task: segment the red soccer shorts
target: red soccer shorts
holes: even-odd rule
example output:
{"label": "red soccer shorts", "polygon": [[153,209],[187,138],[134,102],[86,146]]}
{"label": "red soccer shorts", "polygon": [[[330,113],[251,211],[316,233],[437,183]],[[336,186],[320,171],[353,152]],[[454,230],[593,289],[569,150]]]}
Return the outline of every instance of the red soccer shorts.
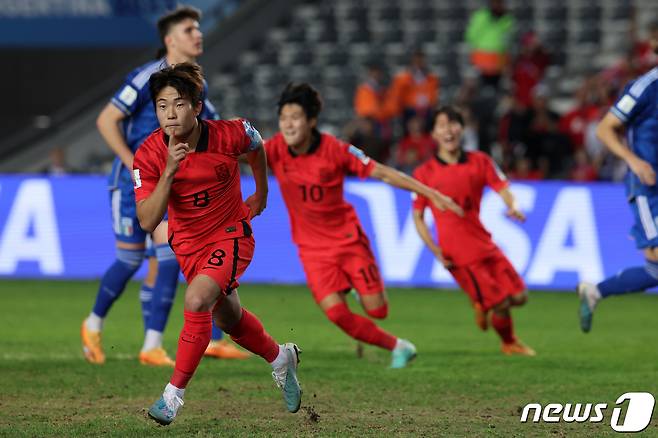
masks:
{"label": "red soccer shorts", "polygon": [[360,240],[350,244],[322,250],[300,250],[300,256],[305,272],[308,285],[317,303],[333,293],[345,291],[354,288],[361,295],[377,294],[384,292],[384,287],[376,260],[370,246],[367,236],[362,235]]}
{"label": "red soccer shorts", "polygon": [[525,291],[525,284],[505,255],[499,249],[485,258],[464,266],[455,267],[449,271],[459,285],[469,296],[472,301],[479,303],[485,311],[504,301],[507,297],[517,295]]}
{"label": "red soccer shorts", "polygon": [[250,236],[216,241],[204,244],[195,254],[178,256],[178,262],[189,285],[197,275],[203,274],[211,277],[221,289],[224,294],[239,286],[238,280],[252,260],[255,244],[254,238]]}

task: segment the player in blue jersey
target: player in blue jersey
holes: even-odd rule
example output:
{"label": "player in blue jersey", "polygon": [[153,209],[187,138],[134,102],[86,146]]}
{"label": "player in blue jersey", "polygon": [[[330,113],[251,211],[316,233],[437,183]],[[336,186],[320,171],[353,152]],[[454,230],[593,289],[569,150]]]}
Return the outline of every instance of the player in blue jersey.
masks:
{"label": "player in blue jersey", "polygon": [[[645,265],[627,268],[595,285],[590,283],[580,283],[577,289],[580,299],[579,311],[581,328],[585,333],[591,330],[593,312],[598,302],[605,297],[647,290],[658,285],[658,187],[656,183],[656,173],[658,169],[658,66],[646,73],[628,84],[619,98],[597,127],[597,136],[611,151],[627,163],[630,170],[626,177],[626,193],[634,218],[631,234],[645,258]],[[651,42],[654,52],[658,54],[658,40],[654,38]],[[626,142],[622,139],[625,130]]]}
{"label": "player in blue jersey", "polygon": [[[125,82],[102,111],[97,120],[98,129],[108,145],[116,155],[109,181],[113,226],[116,239],[117,257],[102,278],[92,312],[83,322],[81,332],[83,351],[87,360],[95,364],[104,364],[105,356],[100,340],[104,319],[115,300],[122,294],[126,285],[141,265],[145,255],[145,243],[147,236],[140,226],[137,218],[131,169],[135,152],[146,137],[159,126],[148,87],[148,80],[152,74],[170,65],[186,62],[193,62],[202,52],[202,34],[199,28],[201,14],[196,8],[180,7],[162,16],[158,22],[158,29],[163,46],[163,56],[136,69],[127,76]],[[174,362],[162,347],[162,336],[175,295],[180,268],[167,241],[166,219],[152,234],[152,250],[158,263],[149,262],[149,272],[140,292],[140,298],[145,326],[145,340],[138,359],[143,365],[173,366]],[[222,331],[213,329],[213,341],[208,348],[207,355],[228,358],[245,358],[248,354],[225,342],[221,342]],[[202,119],[219,119],[218,115],[208,99],[204,97]],[[207,96],[207,83],[203,94]]]}

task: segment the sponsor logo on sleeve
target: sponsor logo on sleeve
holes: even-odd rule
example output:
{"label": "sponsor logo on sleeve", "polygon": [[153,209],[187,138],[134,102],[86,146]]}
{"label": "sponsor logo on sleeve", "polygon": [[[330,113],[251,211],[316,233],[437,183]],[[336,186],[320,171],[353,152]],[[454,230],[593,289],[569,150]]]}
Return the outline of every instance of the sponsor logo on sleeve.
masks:
{"label": "sponsor logo on sleeve", "polygon": [[357,158],[363,165],[367,165],[370,161],[370,157],[369,157],[360,149],[353,145],[349,145],[348,152]]}
{"label": "sponsor logo on sleeve", "polygon": [[133,87],[126,85],[122,90],[118,96],[119,100],[127,106],[131,106],[135,101],[138,95],[137,91]]}
{"label": "sponsor logo on sleeve", "polygon": [[627,114],[633,109],[636,103],[635,99],[633,98],[629,95],[624,95],[619,101],[617,105],[617,108],[624,113]]}

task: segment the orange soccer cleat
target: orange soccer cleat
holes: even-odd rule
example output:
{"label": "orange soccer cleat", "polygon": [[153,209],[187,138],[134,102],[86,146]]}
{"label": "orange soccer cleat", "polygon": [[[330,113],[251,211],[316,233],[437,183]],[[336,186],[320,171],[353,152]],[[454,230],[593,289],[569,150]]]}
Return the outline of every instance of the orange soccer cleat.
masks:
{"label": "orange soccer cleat", "polygon": [[91,331],[86,328],[86,320],[83,320],[81,328],[81,337],[84,356],[87,361],[93,364],[105,364],[105,355],[102,348],[101,337],[101,331]]}
{"label": "orange soccer cleat", "polygon": [[142,365],[154,366],[173,367],[175,366],[175,361],[170,358],[165,350],[161,347],[157,347],[147,351],[142,351],[139,355],[139,360]]}
{"label": "orange soccer cleat", "polygon": [[225,339],[218,341],[211,341],[208,346],[203,356],[213,357],[219,359],[244,359],[248,358],[252,355],[247,352],[241,350],[227,341]]}
{"label": "orange soccer cleat", "polygon": [[488,312],[485,312],[482,307],[481,304],[477,302],[473,305],[475,313],[475,320],[476,324],[482,331],[486,331],[488,328]]}
{"label": "orange soccer cleat", "polygon": [[514,355],[531,356],[536,356],[536,352],[534,350],[518,340],[511,343],[502,343],[501,350],[505,355]]}

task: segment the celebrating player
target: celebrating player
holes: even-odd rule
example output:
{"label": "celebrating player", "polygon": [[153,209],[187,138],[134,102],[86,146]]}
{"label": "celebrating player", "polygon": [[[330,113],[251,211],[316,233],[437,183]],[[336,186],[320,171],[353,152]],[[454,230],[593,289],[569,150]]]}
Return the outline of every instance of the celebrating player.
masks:
{"label": "celebrating player", "polygon": [[[90,363],[99,364],[106,362],[101,340],[103,322],[113,303],[123,292],[127,283],[141,265],[145,254],[146,233],[141,229],[136,216],[133,186],[131,172],[134,152],[146,137],[159,126],[152,104],[147,83],[151,74],[169,65],[194,60],[202,53],[202,35],[199,29],[200,11],[190,7],[181,7],[161,17],[158,22],[158,28],[166,55],[136,69],[128,75],[124,84],[102,111],[97,122],[100,133],[116,155],[109,183],[113,222],[117,248],[117,259],[106,272],[101,281],[93,309],[82,325],[81,334],[85,357]],[[180,268],[167,242],[166,222],[153,232],[153,244],[150,249],[157,259],[157,264],[149,261],[149,273],[139,293],[145,325],[145,340],[138,358],[143,365],[172,366],[175,364],[162,347],[162,336],[175,295]],[[222,357],[239,358],[248,356],[230,344],[219,342],[221,335],[221,330],[212,337],[217,340],[208,348],[208,354]],[[206,99],[203,106],[203,118],[214,119],[218,117],[211,103]]]}
{"label": "celebrating player", "polygon": [[[634,218],[634,224],[631,230],[637,248],[643,251],[645,259],[645,265],[625,269],[595,285],[587,282],[580,283],[577,288],[580,300],[579,315],[582,332],[590,332],[594,309],[599,301],[610,296],[642,291],[658,286],[658,228],[656,224],[658,215],[658,188],[656,184],[656,173],[658,169],[658,108],[658,66],[627,84],[621,96],[599,124],[596,131],[597,135],[610,151],[625,161],[630,169],[626,178],[626,192]],[[651,39],[652,50],[658,54],[658,38]],[[624,130],[626,134],[628,146],[623,142]]]}
{"label": "celebrating player", "polygon": [[290,218],[293,240],[297,246],[311,292],[328,319],[353,338],[392,351],[392,368],[402,368],[416,356],[416,348],[412,343],[386,332],[369,319],[351,312],[346,303],[345,294],[354,288],[359,295],[362,306],[370,317],[380,319],[388,315],[387,297],[377,264],[369,243],[352,206],[345,201],[343,194],[343,184],[346,174],[355,174],[362,178],[370,176],[397,187],[423,194],[439,208],[459,209],[451,200],[407,176],[368,157],[360,150],[339,140],[328,134],[319,132],[316,127],[322,103],[318,92],[308,84],[288,84],[281,96],[278,105],[280,132],[266,142],[268,162],[279,184]]}
{"label": "celebrating player", "polygon": [[[202,109],[203,78],[198,65],[182,63],[153,74],[148,82],[161,128],[149,136],[138,150],[133,164],[138,218],[143,230],[152,231],[157,227],[167,207],[169,212],[169,241],[181,266],[188,284],[185,296],[183,328],[180,335],[174,373],[162,396],[149,410],[150,417],[162,424],[171,424],[182,404],[184,392],[198,365],[210,340],[212,320],[238,344],[268,361],[272,366],[274,380],[283,391],[288,411],[297,412],[301,402],[301,389],[297,380],[298,348],[293,344],[278,345],[266,331],[255,316],[241,306],[237,290],[238,280],[251,261],[255,246],[249,219],[263,212],[267,198],[266,160],[260,135],[246,120],[216,121],[198,119]],[[237,157],[245,153],[256,182],[256,192],[243,202]]]}
{"label": "celebrating player", "polygon": [[[431,204],[424,195],[416,196],[413,202],[413,217],[418,234],[434,255],[449,271],[460,286],[469,296],[476,310],[476,322],[481,329],[486,330],[488,326],[488,314],[491,309],[491,324],[502,340],[502,352],[509,355],[514,354],[534,356],[535,352],[518,340],[514,333],[510,307],[523,305],[528,299],[523,281],[505,256],[493,242],[490,235],[479,220],[480,202],[486,185],[498,192],[508,208],[507,215],[514,220],[524,221],[526,216],[518,209],[506,178],[489,157],[484,152],[463,152],[461,145],[464,123],[462,115],[452,107],[441,107],[435,115],[432,136],[439,146],[436,156],[418,167],[412,174],[415,178],[434,189],[439,190],[454,199],[464,210],[463,218],[450,211],[441,211]],[[432,211],[438,232],[439,244],[435,242],[423,218],[424,210],[429,206]]]}

